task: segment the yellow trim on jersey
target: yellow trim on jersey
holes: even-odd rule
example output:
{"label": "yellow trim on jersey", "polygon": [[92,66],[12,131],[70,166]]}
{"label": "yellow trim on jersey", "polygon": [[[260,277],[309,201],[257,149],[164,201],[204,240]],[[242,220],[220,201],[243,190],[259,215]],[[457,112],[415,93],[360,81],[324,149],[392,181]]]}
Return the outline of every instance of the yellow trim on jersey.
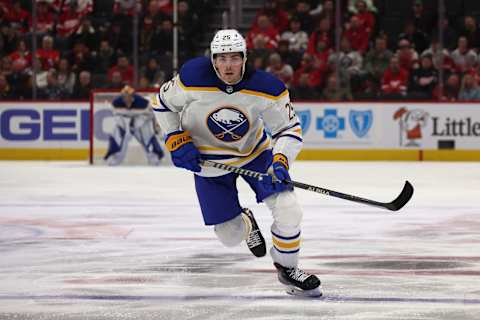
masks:
{"label": "yellow trim on jersey", "polygon": [[299,239],[296,240],[292,242],[287,243],[279,240],[274,237],[272,237],[272,241],[275,246],[280,248],[281,249],[295,249],[299,247],[300,245],[301,240]]}
{"label": "yellow trim on jersey", "polygon": [[268,148],[270,144],[270,139],[266,139],[264,143],[258,147],[258,148],[255,152],[248,156],[235,161],[229,162],[225,162],[225,164],[232,165],[239,165],[243,163],[244,162],[248,161],[257,156]]}
{"label": "yellow trim on jersey", "polygon": [[262,92],[251,90],[245,89],[243,89],[239,91],[238,92],[246,94],[258,96],[266,98],[273,100],[278,100],[288,94],[288,90],[286,88],[280,95],[276,96],[267,94]]}
{"label": "yellow trim on jersey", "polygon": [[221,90],[215,87],[195,87],[185,86],[179,78],[179,80],[178,82],[182,89],[188,91],[202,91],[217,92],[221,91]]}
{"label": "yellow trim on jersey", "polygon": [[[201,151],[224,151],[232,153],[234,153],[239,156],[244,156],[248,155],[252,152],[259,142],[258,140],[250,149],[244,152],[239,152],[238,150],[231,148],[222,148],[216,147],[202,146],[198,146],[197,149]],[[263,127],[262,127],[258,129],[256,136],[257,140],[259,138],[263,132]],[[267,139],[268,141],[268,136]]]}

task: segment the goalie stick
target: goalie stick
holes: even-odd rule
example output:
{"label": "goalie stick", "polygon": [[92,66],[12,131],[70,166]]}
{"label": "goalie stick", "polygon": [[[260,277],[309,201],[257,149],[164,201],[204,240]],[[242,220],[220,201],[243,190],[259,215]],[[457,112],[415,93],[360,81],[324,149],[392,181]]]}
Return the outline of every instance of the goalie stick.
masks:
{"label": "goalie stick", "polygon": [[[412,185],[407,180],[401,192],[396,199],[391,202],[385,203],[372,200],[336,191],[299,182],[291,180],[293,181],[285,181],[283,182],[291,184],[295,187],[306,190],[311,191],[325,195],[343,199],[372,206],[378,207],[394,211],[400,210],[412,197],[414,190]],[[253,177],[261,180],[269,175],[258,172],[241,168],[208,160],[202,160],[202,165],[208,167],[212,167],[246,176]]]}

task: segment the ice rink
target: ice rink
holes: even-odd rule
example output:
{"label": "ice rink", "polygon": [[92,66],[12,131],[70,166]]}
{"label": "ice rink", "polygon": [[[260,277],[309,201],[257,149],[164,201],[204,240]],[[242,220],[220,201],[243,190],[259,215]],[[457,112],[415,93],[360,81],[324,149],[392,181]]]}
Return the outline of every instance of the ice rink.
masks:
{"label": "ice rink", "polygon": [[[427,319],[480,319],[480,165],[476,163],[364,162],[295,162],[291,176],[296,180],[381,201],[391,201],[398,195],[405,180],[411,181],[416,190],[410,203],[397,213],[333,198],[302,190],[296,191],[304,208],[300,267],[321,277],[324,296],[320,298],[296,298],[285,294],[276,277],[270,257],[255,258],[244,245],[231,249],[225,248],[216,240],[212,228],[203,226],[190,172],[170,167],[93,167],[77,162],[0,162],[0,319],[56,319],[60,320],[121,319],[342,319],[346,320]],[[271,217],[265,206],[256,203],[246,184],[240,186],[242,204],[252,209],[269,244]]]}

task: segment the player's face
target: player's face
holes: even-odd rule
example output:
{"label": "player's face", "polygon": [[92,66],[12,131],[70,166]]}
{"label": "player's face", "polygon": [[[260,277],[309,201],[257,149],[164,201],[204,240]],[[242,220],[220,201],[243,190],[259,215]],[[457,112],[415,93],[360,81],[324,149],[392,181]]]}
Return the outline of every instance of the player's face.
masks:
{"label": "player's face", "polygon": [[240,80],[242,75],[243,61],[242,55],[239,53],[223,53],[217,55],[213,61],[222,81],[229,84],[235,83]]}

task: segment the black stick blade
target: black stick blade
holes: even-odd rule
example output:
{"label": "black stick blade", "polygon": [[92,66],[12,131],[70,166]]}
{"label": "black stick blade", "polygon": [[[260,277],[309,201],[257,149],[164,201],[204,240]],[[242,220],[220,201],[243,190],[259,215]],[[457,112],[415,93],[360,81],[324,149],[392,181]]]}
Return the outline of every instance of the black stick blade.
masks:
{"label": "black stick blade", "polygon": [[413,195],[414,191],[414,189],[410,182],[406,181],[404,186],[401,192],[397,198],[393,201],[385,205],[386,208],[393,211],[397,211],[399,210],[406,205]]}

